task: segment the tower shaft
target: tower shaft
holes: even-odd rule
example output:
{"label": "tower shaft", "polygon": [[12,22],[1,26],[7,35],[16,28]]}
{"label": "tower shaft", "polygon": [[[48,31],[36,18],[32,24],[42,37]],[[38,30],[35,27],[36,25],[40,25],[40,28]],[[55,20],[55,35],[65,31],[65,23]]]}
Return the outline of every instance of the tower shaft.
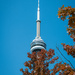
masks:
{"label": "tower shaft", "polygon": [[36,38],[40,38],[40,20],[37,20],[37,34]]}

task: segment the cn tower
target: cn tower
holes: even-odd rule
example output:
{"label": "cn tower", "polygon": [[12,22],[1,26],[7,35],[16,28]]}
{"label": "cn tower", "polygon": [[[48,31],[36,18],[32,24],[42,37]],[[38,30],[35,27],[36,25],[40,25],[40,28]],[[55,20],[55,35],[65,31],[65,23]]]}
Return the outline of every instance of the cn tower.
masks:
{"label": "cn tower", "polygon": [[38,5],[37,14],[36,27],[36,36],[34,40],[32,41],[31,46],[31,52],[37,52],[42,50],[40,49],[46,49],[46,45],[42,38],[41,39],[40,32],[40,26],[41,22],[40,17],[40,11],[39,0],[38,1]]}

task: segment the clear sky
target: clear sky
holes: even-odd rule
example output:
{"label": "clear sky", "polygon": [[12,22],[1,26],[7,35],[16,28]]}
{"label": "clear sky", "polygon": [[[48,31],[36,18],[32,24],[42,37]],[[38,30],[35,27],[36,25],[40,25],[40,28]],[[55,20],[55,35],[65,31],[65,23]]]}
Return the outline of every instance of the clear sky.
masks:
{"label": "clear sky", "polygon": [[[0,75],[22,75],[21,71],[20,73],[20,68],[25,68],[24,65],[23,65],[25,61],[30,60],[27,57],[27,52],[30,52],[30,44],[35,37],[36,35],[36,27],[37,11],[37,0],[0,0]],[[62,21],[58,18],[57,14],[59,6],[60,8],[63,4],[65,7],[70,6],[75,7],[75,0],[40,0],[41,20],[41,36],[43,40],[44,40],[47,45],[47,50],[49,50],[51,48],[56,50],[54,51],[59,53],[57,49],[56,48],[56,44],[58,45],[61,51],[65,56],[65,57],[71,61],[75,68],[75,63],[74,65],[75,59],[70,56],[68,56],[66,52],[62,49],[61,43],[65,43],[71,45],[73,45],[73,41],[68,35],[66,31],[66,27],[68,23],[68,21]],[[68,63],[61,55],[60,53],[60,55],[64,61]]]}

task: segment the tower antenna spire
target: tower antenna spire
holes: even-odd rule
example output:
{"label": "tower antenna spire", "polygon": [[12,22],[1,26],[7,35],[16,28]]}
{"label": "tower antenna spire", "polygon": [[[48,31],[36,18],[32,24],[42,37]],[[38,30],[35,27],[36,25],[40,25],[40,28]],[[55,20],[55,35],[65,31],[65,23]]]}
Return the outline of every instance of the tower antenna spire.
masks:
{"label": "tower antenna spire", "polygon": [[37,20],[40,20],[40,7],[39,0],[38,1],[38,5],[37,16]]}
{"label": "tower antenna spire", "polygon": [[38,1],[38,8],[39,6],[39,0]]}

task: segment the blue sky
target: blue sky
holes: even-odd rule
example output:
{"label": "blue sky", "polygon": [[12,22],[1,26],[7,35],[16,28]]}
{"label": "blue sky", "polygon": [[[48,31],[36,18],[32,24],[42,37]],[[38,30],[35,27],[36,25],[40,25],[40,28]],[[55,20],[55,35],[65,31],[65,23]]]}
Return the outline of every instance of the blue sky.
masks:
{"label": "blue sky", "polygon": [[[36,27],[37,11],[37,0],[0,0],[0,75],[21,75],[23,74],[19,71],[21,67],[22,68],[25,68],[23,64],[24,64],[25,61],[30,60],[27,57],[27,52],[30,52],[30,44],[35,37],[36,35]],[[51,48],[56,50],[54,51],[59,53],[56,49],[56,44],[58,45],[61,51],[65,56],[65,57],[71,61],[75,68],[75,63],[74,65],[75,59],[70,56],[68,56],[66,52],[62,49],[61,43],[65,43],[71,45],[73,45],[73,41],[68,35],[66,31],[66,27],[68,23],[68,21],[62,21],[58,18],[57,14],[59,6],[60,8],[63,4],[65,7],[70,6],[75,7],[75,0],[40,0],[41,20],[41,36],[43,40],[44,40],[47,45],[47,50],[49,50]],[[60,55],[64,61],[68,63],[64,58]]]}

